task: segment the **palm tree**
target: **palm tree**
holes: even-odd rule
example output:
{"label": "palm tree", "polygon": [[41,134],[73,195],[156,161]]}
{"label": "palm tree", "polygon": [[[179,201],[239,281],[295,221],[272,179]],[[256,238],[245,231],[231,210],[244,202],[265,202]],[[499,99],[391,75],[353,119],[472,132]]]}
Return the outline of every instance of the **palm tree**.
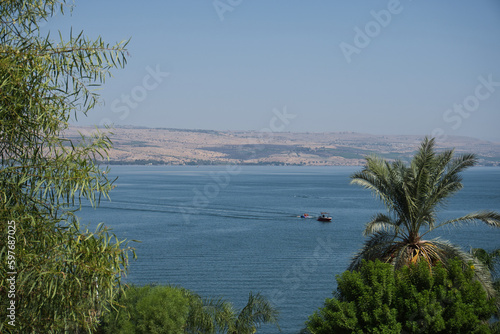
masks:
{"label": "palm tree", "polygon": [[279,312],[271,304],[267,299],[259,293],[254,295],[250,292],[247,304],[239,313],[234,324],[227,333],[234,334],[251,334],[255,333],[260,325],[267,323],[276,325],[279,330],[278,319]]}
{"label": "palm tree", "polygon": [[474,212],[461,217],[441,222],[437,221],[436,212],[446,204],[448,198],[463,188],[461,172],[475,164],[477,160],[473,154],[466,154],[454,157],[454,150],[447,150],[437,153],[434,148],[435,144],[434,139],[425,138],[409,165],[399,160],[391,163],[377,157],[366,157],[366,165],[362,171],[353,174],[351,183],[360,185],[372,191],[384,204],[388,208],[388,213],[379,213],[365,226],[364,235],[370,237],[349,266],[349,270],[356,270],[361,264],[362,260],[373,260],[377,259],[393,264],[396,268],[423,260],[432,266],[440,262],[446,266],[449,259],[459,257],[466,266],[471,262],[474,267],[476,276],[490,296],[494,295],[489,270],[471,255],[449,242],[438,239],[427,240],[423,238],[430,232],[445,225],[456,226],[465,223],[483,222],[491,226],[500,227],[500,214],[492,211]]}
{"label": "palm tree", "polygon": [[272,306],[270,302],[263,296],[259,293],[255,295],[250,292],[247,304],[238,314],[231,303],[222,299],[203,299],[198,295],[188,290],[184,290],[190,299],[190,310],[185,328],[185,332],[195,334],[217,333],[238,334],[251,334],[256,333],[257,329],[260,325],[265,323],[274,324],[279,328],[278,321],[278,310]]}
{"label": "palm tree", "polygon": [[236,318],[233,304],[223,299],[217,299],[203,298],[197,294],[189,290],[183,290],[190,300],[189,307],[190,308],[184,331],[190,334],[219,333],[226,333],[230,326],[230,325],[234,323]]}

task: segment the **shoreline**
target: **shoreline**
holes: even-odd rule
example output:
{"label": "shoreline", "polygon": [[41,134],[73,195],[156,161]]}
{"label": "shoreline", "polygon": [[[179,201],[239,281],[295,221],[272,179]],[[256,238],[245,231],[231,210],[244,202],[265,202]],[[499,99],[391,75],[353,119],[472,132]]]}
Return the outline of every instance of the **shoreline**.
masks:
{"label": "shoreline", "polygon": [[[301,133],[279,132],[269,133],[255,132],[182,130],[174,129],[151,129],[117,128],[100,134],[109,137],[114,146],[107,151],[108,160],[102,159],[97,160],[113,165],[127,164],[148,165],[279,165],[306,166],[364,166],[366,156],[375,155],[388,161],[400,160],[409,162],[417,149],[423,136],[411,135],[404,136],[396,135],[377,135],[343,132],[315,133]],[[492,142],[466,137],[451,137],[437,143],[437,151],[454,148],[456,154],[474,152],[478,159],[478,165],[491,166],[500,166],[500,143]],[[87,137],[95,135],[95,129],[71,127],[64,132],[64,138],[77,146],[82,140],[81,134]]]}

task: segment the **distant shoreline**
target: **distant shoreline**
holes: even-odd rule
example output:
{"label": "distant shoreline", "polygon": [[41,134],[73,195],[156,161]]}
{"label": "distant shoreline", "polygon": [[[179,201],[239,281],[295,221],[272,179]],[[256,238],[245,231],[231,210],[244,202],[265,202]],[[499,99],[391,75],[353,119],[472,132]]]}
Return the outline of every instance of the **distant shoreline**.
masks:
{"label": "distant shoreline", "polygon": [[[154,163],[146,163],[142,164],[133,162],[112,162],[98,161],[98,164],[111,167],[116,166],[135,166],[139,167],[144,166],[153,166],[158,167],[162,166],[173,167],[211,167],[209,166],[218,167],[231,166],[254,167],[363,167],[365,164],[355,165],[315,165],[293,164],[275,164],[271,163],[265,164],[225,164],[221,163],[205,164],[176,164]],[[484,165],[478,164],[471,168],[500,168],[500,164],[495,165],[491,164]]]}
{"label": "distant shoreline", "polygon": [[[256,165],[301,166],[363,166],[367,155],[376,155],[389,161],[399,159],[405,161],[409,161],[424,136],[410,135],[375,135],[349,132],[309,133],[240,131],[222,131],[179,129],[163,129],[119,127],[111,130],[112,134],[108,134],[113,143],[113,147],[108,152],[110,160],[102,162],[111,165],[233,165],[252,166]],[[474,153],[478,158],[478,166],[500,166],[500,143],[486,141],[473,138],[451,136],[437,143],[438,150],[454,148],[456,153]],[[80,133],[88,136],[97,129],[88,127],[71,127],[64,132],[64,137],[77,144],[81,138]]]}
{"label": "distant shoreline", "polygon": [[127,166],[149,166],[147,165],[156,166],[226,166],[230,165],[249,166],[293,166],[316,167],[326,166],[335,167],[350,167],[363,166],[364,164],[323,164],[324,165],[316,164],[312,165],[304,164],[283,163],[279,162],[268,162],[246,163],[231,163],[215,162],[199,163],[192,161],[182,164],[169,163],[165,163],[162,161],[99,161],[100,164],[104,164],[112,166],[126,165]]}

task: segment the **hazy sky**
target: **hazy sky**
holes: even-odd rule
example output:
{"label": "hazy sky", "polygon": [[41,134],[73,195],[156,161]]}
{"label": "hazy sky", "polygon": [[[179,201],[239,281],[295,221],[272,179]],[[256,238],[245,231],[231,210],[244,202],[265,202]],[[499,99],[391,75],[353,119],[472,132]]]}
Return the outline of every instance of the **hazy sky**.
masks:
{"label": "hazy sky", "polygon": [[380,134],[415,134],[464,135],[500,141],[500,2],[496,0],[473,1],[467,0],[440,1],[408,0],[395,1],[273,0],[165,0],[159,1],[77,0],[71,16],[51,18],[44,28],[83,30],[91,37],[101,36],[110,43],[130,38],[128,64],[124,70],[116,70],[101,92],[106,104],[77,123],[82,125],[108,123],[154,127],[212,129],[221,130],[308,131],[350,131]]}

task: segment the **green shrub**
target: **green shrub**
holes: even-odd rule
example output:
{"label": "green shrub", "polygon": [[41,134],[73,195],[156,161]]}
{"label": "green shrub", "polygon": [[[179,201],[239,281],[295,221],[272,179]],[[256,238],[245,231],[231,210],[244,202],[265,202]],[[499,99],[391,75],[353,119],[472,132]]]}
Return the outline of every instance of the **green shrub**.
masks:
{"label": "green shrub", "polygon": [[488,322],[495,310],[494,300],[488,298],[480,283],[473,279],[474,271],[471,267],[464,268],[460,260],[452,260],[446,269],[439,265],[431,269],[425,261],[394,271],[393,265],[376,262],[364,262],[359,271],[347,271],[337,277],[338,287],[334,297],[326,300],[324,306],[314,313],[307,322],[307,329],[313,334],[334,333],[479,333],[490,333]]}
{"label": "green shrub", "polygon": [[137,287],[133,286],[129,288],[119,297],[118,302],[122,307],[106,316],[102,328],[103,333],[118,334],[172,334],[183,333],[188,316],[190,299],[182,289],[170,286],[155,286],[148,285],[141,287]]}

